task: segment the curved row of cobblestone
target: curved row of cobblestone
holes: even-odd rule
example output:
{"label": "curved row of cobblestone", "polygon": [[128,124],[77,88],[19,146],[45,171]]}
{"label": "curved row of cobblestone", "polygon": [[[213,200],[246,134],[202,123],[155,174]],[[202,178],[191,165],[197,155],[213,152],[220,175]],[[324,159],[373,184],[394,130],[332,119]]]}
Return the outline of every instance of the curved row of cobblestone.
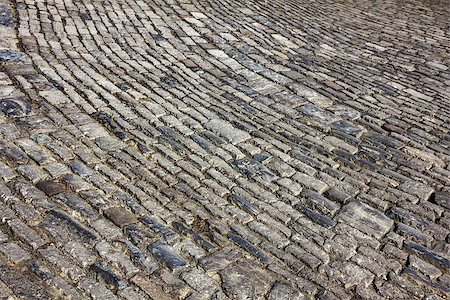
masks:
{"label": "curved row of cobblestone", "polygon": [[0,298],[50,299],[445,299],[450,293],[450,71],[450,9],[444,1],[314,1],[217,1],[57,0],[0,2]]}

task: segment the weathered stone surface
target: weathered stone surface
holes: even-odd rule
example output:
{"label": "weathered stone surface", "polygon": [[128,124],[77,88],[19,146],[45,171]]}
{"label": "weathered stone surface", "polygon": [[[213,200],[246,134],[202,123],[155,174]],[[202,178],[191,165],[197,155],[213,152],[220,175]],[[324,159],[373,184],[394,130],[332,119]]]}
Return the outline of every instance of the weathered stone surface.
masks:
{"label": "weathered stone surface", "polygon": [[327,269],[327,273],[342,282],[346,288],[353,287],[358,285],[362,285],[368,287],[372,282],[375,276],[369,271],[349,262],[335,262],[331,264],[331,268]]}
{"label": "weathered stone surface", "polygon": [[10,27],[14,27],[15,25],[14,19],[11,7],[2,3],[0,6],[0,25]]}
{"label": "weathered stone surface", "polygon": [[181,277],[193,288],[197,291],[202,294],[205,294],[207,297],[211,295],[216,291],[218,287],[216,282],[211,278],[204,274],[204,273],[197,269],[196,269],[191,270],[191,271],[183,273]]}
{"label": "weathered stone surface", "polygon": [[250,139],[250,134],[246,132],[236,128],[230,123],[226,122],[225,120],[214,119],[205,124],[206,128],[219,135],[225,137],[230,143],[235,144],[240,143]]}
{"label": "weathered stone surface", "polygon": [[90,269],[99,275],[104,279],[107,284],[111,284],[112,285],[116,288],[120,290],[124,289],[127,285],[122,281],[118,275],[117,275],[107,267],[103,265],[98,263],[95,263],[91,265]]}
{"label": "weathered stone surface", "polygon": [[441,276],[442,272],[437,268],[414,255],[410,255],[409,258],[409,267],[418,271],[428,276],[433,279],[437,279],[436,278]]}
{"label": "weathered stone surface", "polygon": [[359,138],[366,130],[363,126],[359,126],[349,121],[343,120],[335,122],[330,126],[335,130],[337,130],[356,137]]}
{"label": "weathered stone surface", "polygon": [[26,53],[20,52],[12,50],[0,49],[0,63],[29,63],[30,59]]}
{"label": "weathered stone surface", "polygon": [[404,242],[404,247],[408,250],[419,255],[425,259],[426,260],[437,266],[439,266],[445,268],[450,268],[450,260],[427,248],[423,246],[408,240],[407,240],[405,241]]}
{"label": "weathered stone surface", "polygon": [[422,232],[422,234],[436,237],[439,240],[445,240],[448,234],[448,230],[422,217],[400,207],[393,207],[386,212],[387,215],[395,221],[404,223]]}
{"label": "weathered stone surface", "polygon": [[424,283],[430,287],[446,294],[450,293],[450,289],[446,286],[441,283],[431,279],[423,274],[419,272],[414,269],[408,267],[404,269],[404,274],[406,274],[412,278],[414,280],[423,284]]}
{"label": "weathered stone surface", "polygon": [[66,188],[64,184],[58,182],[45,180],[47,181],[41,181],[36,184],[37,189],[38,188],[45,193],[49,197],[62,193],[66,191]]}
{"label": "weathered stone surface", "polygon": [[7,222],[8,226],[12,232],[16,235],[25,243],[29,245],[34,249],[38,248],[44,245],[47,241],[47,240],[39,235],[36,231],[29,227],[18,219],[14,219]]}
{"label": "weathered stone surface", "polygon": [[[150,257],[145,254],[142,250],[126,239],[125,241],[123,241],[128,249],[132,256],[133,263],[138,266],[145,268],[146,271],[150,274],[154,273],[159,267],[156,261]],[[138,244],[140,242],[135,240],[134,243]]]}
{"label": "weathered stone surface", "polygon": [[359,202],[352,202],[343,207],[340,213],[338,214],[337,219],[342,222],[345,222],[354,227],[368,234],[372,235],[377,238],[380,238],[386,234],[391,228],[394,223],[394,221],[390,219],[382,213],[375,209],[363,203]]}
{"label": "weathered stone surface", "polygon": [[336,116],[330,112],[319,107],[309,104],[302,106],[299,110],[304,114],[306,119],[307,119],[307,122],[312,124],[313,125],[317,125],[321,127],[327,128],[331,124],[339,120],[339,117]]}
{"label": "weathered stone surface", "polygon": [[306,296],[296,289],[292,287],[287,284],[281,283],[276,283],[271,290],[268,296],[268,300],[300,300],[307,299]]}
{"label": "weathered stone surface", "polygon": [[439,191],[434,194],[434,201],[439,205],[447,208],[450,209],[450,192],[448,191]]}
{"label": "weathered stone surface", "polygon": [[100,283],[94,279],[90,278],[86,278],[81,281],[78,285],[78,287],[88,295],[93,298],[93,297],[97,297],[103,299],[118,299],[113,292],[106,287],[103,283]]}
{"label": "weathered stone surface", "polygon": [[410,193],[417,196],[418,198],[422,200],[426,200],[431,196],[434,191],[433,187],[427,186],[427,185],[417,181],[409,181],[404,183],[399,186],[399,189],[405,192]]}
{"label": "weathered stone surface", "polygon": [[237,250],[230,248],[224,248],[216,252],[203,258],[199,261],[200,265],[208,272],[217,272],[222,270],[226,268],[226,267],[242,257],[242,256]]}
{"label": "weathered stone surface", "polygon": [[296,93],[298,95],[305,98],[310,102],[318,106],[319,107],[323,108],[331,106],[334,102],[332,100],[324,96],[312,89],[302,85],[294,84],[296,85],[291,85],[291,87]]}
{"label": "weathered stone surface", "polygon": [[108,209],[104,211],[104,214],[119,227],[123,227],[138,222],[137,218],[129,211],[124,208],[120,207],[114,207]]}
{"label": "weathered stone surface", "polygon": [[12,242],[8,242],[10,243],[0,244],[0,251],[11,263],[16,264],[26,260],[31,259],[31,255],[16,243]]}
{"label": "weathered stone surface", "polygon": [[232,233],[227,236],[232,240],[232,241],[242,248],[247,251],[254,256],[259,259],[263,262],[267,262],[268,261],[268,257],[259,249],[246,240],[240,236]]}
{"label": "weathered stone surface", "polygon": [[336,225],[336,221],[333,220],[329,218],[302,205],[297,205],[297,209],[307,216],[313,221],[319,224],[324,227],[328,228],[332,228]]}
{"label": "weathered stone surface", "polygon": [[252,204],[242,197],[238,195],[231,195],[227,198],[231,201],[230,202],[234,203],[249,213],[256,215],[259,213],[258,209]]}
{"label": "weathered stone surface", "polygon": [[0,99],[0,110],[6,115],[10,117],[23,117],[30,113],[32,109],[30,103],[23,97],[18,97],[16,98],[12,98]]}
{"label": "weathered stone surface", "polygon": [[278,177],[274,174],[261,163],[259,161],[252,159],[243,159],[241,160],[236,160],[231,162],[234,167],[239,171],[248,177],[261,176],[267,180],[271,181],[276,179]]}
{"label": "weathered stone surface", "polygon": [[97,235],[92,231],[76,220],[72,218],[72,217],[61,211],[55,210],[51,210],[49,213],[50,215],[64,223],[72,230],[78,234],[82,237],[88,240],[95,240],[97,239]]}
{"label": "weathered stone surface", "polygon": [[198,300],[261,299],[440,299],[449,294],[450,168],[449,53],[448,8],[447,1],[375,1],[229,0],[223,6],[213,1],[22,1],[0,0],[0,299],[175,299]]}
{"label": "weathered stone surface", "polygon": [[163,291],[162,287],[159,286],[152,281],[146,278],[139,275],[137,275],[132,278],[132,282],[143,290],[148,295],[153,299],[168,300],[172,299],[171,295],[170,295]]}
{"label": "weathered stone surface", "polygon": [[180,222],[174,222],[173,225],[175,228],[184,234],[191,236],[194,241],[207,251],[211,251],[216,248],[214,244],[213,244],[209,241],[202,235],[196,232],[190,228],[184,223]]}
{"label": "weathered stone surface", "polygon": [[30,299],[40,299],[51,298],[49,292],[44,282],[40,280],[30,272],[27,272],[25,268],[13,267],[4,267],[0,273],[0,278],[18,297],[22,297]]}
{"label": "weathered stone surface", "polygon": [[157,259],[169,267],[173,271],[187,267],[188,263],[177,253],[175,251],[172,247],[163,242],[159,241],[155,243],[148,246],[149,250]]}
{"label": "weathered stone surface", "polygon": [[178,239],[178,238],[177,234],[159,222],[156,218],[149,216],[145,216],[141,218],[141,221],[146,224],[153,230],[161,235],[169,242],[173,242]]}
{"label": "weathered stone surface", "polygon": [[220,276],[223,283],[223,288],[228,297],[232,299],[257,299],[263,297],[271,287],[272,279],[269,275],[260,268],[249,261],[241,260],[229,266],[220,272]]}
{"label": "weathered stone surface", "polygon": [[5,149],[0,149],[0,157],[2,157],[8,160],[12,161],[16,163],[24,164],[28,162],[29,160],[25,153],[16,148],[3,148]]}

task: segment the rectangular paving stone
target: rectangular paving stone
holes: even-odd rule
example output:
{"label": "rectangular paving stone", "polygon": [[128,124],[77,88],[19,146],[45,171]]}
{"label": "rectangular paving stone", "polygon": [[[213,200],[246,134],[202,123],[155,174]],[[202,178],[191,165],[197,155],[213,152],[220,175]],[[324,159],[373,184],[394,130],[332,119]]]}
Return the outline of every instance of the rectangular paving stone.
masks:
{"label": "rectangular paving stone", "polygon": [[231,240],[240,247],[242,248],[263,262],[267,262],[269,259],[262,251],[239,235],[231,233],[228,236],[230,240]]}
{"label": "rectangular paving stone", "polygon": [[322,226],[327,228],[331,228],[335,227],[337,223],[333,220],[328,217],[323,215],[300,204],[295,207],[304,214],[314,222],[317,223]]}
{"label": "rectangular paving stone", "polygon": [[199,269],[193,269],[190,271],[182,274],[182,278],[192,287],[197,291],[203,294],[205,294],[205,296],[211,296],[213,292],[217,290],[218,286],[216,282],[210,277],[205,274],[204,271],[200,271]]}
{"label": "rectangular paving stone", "polygon": [[4,64],[5,63],[30,63],[30,59],[28,55],[25,53],[12,50],[5,49],[1,49],[0,52],[0,63]]}
{"label": "rectangular paving stone", "polygon": [[173,226],[182,233],[189,236],[198,244],[204,249],[209,252],[215,249],[216,247],[214,244],[209,241],[201,234],[196,232],[185,224],[186,223],[176,221],[172,223]]}
{"label": "rectangular paving stone", "polygon": [[428,261],[435,265],[443,268],[448,269],[450,268],[450,260],[447,258],[437,253],[436,252],[425,247],[412,241],[406,240],[405,240],[403,244],[405,249],[422,257]]}
{"label": "rectangular paving stone", "polygon": [[153,230],[162,236],[168,242],[172,244],[173,243],[177,240],[178,240],[179,236],[174,232],[170,229],[165,226],[159,221],[154,217],[150,216],[145,216],[139,219],[141,220],[141,221]]}
{"label": "rectangular paving stone", "polygon": [[16,264],[21,262],[32,258],[30,254],[16,243],[14,242],[8,242],[10,243],[0,244],[0,252],[11,262],[15,264]]}
{"label": "rectangular paving stone", "polygon": [[87,239],[88,240],[95,240],[98,238],[96,234],[88,228],[64,212],[62,211],[56,210],[52,210],[48,213],[55,218],[58,219],[63,222],[72,230],[83,238]]}
{"label": "rectangular paving stone", "polygon": [[310,176],[299,172],[298,172],[291,178],[297,181],[301,184],[314,190],[319,193],[321,193],[325,192],[328,187],[329,186],[325,183],[316,178]]}
{"label": "rectangular paving stone", "polygon": [[134,215],[129,211],[124,208],[120,207],[114,207],[108,209],[104,211],[104,214],[119,227],[123,227],[134,223],[137,223],[138,221]]}
{"label": "rectangular paving stone", "polygon": [[21,240],[29,245],[34,249],[38,248],[44,245],[47,241],[45,238],[40,236],[35,230],[31,228],[21,221],[17,219],[12,219],[14,220],[9,220],[7,223],[9,227],[15,235],[19,237]]}
{"label": "rectangular paving stone", "polygon": [[83,273],[82,269],[71,261],[62,251],[55,247],[56,246],[51,245],[44,249],[39,250],[40,255],[41,255],[52,264],[57,268],[58,268],[61,273],[63,277],[68,277],[72,280],[76,281],[83,277]]}
{"label": "rectangular paving stone", "polygon": [[426,200],[431,196],[434,191],[435,190],[431,187],[423,183],[416,181],[408,181],[406,182],[401,184],[398,188],[403,191],[409,194],[412,194],[416,196],[421,200]]}
{"label": "rectangular paving stone", "polygon": [[101,284],[97,281],[91,278],[84,278],[78,285],[78,287],[93,298],[113,300],[118,299],[112,291],[111,291],[102,284]]}
{"label": "rectangular paving stone", "polygon": [[220,119],[213,119],[206,123],[205,127],[218,135],[223,137],[233,144],[237,144],[243,142],[250,139],[251,137],[249,133],[242,130],[238,129],[228,122]]}
{"label": "rectangular paving stone", "polygon": [[177,253],[172,247],[161,241],[152,244],[148,246],[149,251],[160,261],[169,267],[173,271],[179,270],[188,266],[188,262]]}
{"label": "rectangular paving stone", "polygon": [[162,287],[158,285],[152,280],[148,279],[148,278],[141,275],[135,275],[131,280],[131,282],[142,289],[145,293],[151,297],[151,299],[166,300],[171,300],[173,297],[164,291],[163,291]]}
{"label": "rectangular paving stone", "polygon": [[45,283],[32,273],[27,271],[22,268],[16,267],[7,267],[2,269],[0,273],[0,280],[6,284],[13,292],[15,296],[6,299],[28,298],[29,299],[50,299],[51,295]]}
{"label": "rectangular paving stone", "polygon": [[109,268],[106,266],[102,264],[99,263],[95,263],[91,265],[90,270],[91,270],[100,275],[104,279],[106,283],[114,285],[118,290],[123,290],[126,286],[125,282],[116,274]]}
{"label": "rectangular paving stone", "polygon": [[406,267],[403,272],[405,274],[412,277],[413,279],[424,283],[428,285],[428,286],[441,291],[447,294],[449,294],[450,292],[450,288],[447,286],[437,281],[431,279],[423,274],[422,274],[414,269],[409,267]]}
{"label": "rectangular paving stone", "polygon": [[37,183],[36,186],[38,188],[42,191],[48,196],[50,197],[66,191],[66,188],[64,184],[55,181],[45,180]]}
{"label": "rectangular paving stone", "polygon": [[391,228],[394,223],[394,221],[379,211],[365,204],[358,201],[359,202],[352,202],[344,206],[339,214],[338,213],[337,219],[338,221],[347,223],[351,226],[360,230],[365,233],[369,234],[379,239],[389,232]]}
{"label": "rectangular paving stone", "polygon": [[105,241],[102,241],[96,244],[95,249],[101,257],[105,260],[110,262],[115,265],[128,277],[134,275],[140,271],[131,261],[128,255],[125,254],[114,247],[109,243]]}

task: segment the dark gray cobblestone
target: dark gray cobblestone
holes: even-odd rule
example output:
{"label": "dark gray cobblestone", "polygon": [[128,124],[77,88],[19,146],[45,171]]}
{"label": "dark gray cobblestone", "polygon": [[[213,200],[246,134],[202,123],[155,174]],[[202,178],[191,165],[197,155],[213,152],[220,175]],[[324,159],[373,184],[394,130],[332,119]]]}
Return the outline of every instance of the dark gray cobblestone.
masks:
{"label": "dark gray cobblestone", "polygon": [[450,54],[450,8],[446,0],[368,1],[242,1],[134,1],[54,1],[0,0],[0,299],[290,299],[447,299],[450,295]]}

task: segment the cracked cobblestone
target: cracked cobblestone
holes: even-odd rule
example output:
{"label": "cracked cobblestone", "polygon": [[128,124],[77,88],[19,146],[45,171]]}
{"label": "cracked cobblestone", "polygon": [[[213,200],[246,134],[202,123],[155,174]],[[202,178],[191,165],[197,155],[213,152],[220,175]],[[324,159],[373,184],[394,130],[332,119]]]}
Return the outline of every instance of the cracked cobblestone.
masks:
{"label": "cracked cobblestone", "polygon": [[287,299],[448,299],[450,292],[450,9],[447,0],[366,1],[302,0],[257,1],[173,0],[63,1],[0,0],[0,299]]}

